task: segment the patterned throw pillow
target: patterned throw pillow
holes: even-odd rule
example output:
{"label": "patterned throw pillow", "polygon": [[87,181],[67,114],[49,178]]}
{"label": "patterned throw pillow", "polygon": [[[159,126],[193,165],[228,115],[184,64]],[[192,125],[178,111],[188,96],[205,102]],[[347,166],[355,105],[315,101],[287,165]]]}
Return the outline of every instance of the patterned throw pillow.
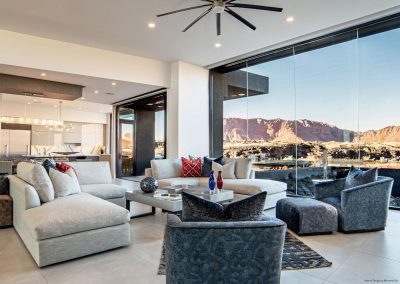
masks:
{"label": "patterned throw pillow", "polygon": [[345,189],[346,189],[358,186],[377,181],[378,177],[378,170],[377,168],[373,168],[366,171],[362,171],[361,169],[357,169],[352,166],[346,178],[345,183]]}
{"label": "patterned throw pillow", "polygon": [[250,197],[230,203],[225,208],[221,205],[184,192],[182,194],[182,221],[187,222],[221,222],[244,221],[257,221],[262,217],[267,194],[265,191]]}
{"label": "patterned throw pillow", "polygon": [[215,162],[221,165],[224,165],[224,158],[225,157],[221,156],[220,157],[213,159],[206,157],[204,157],[203,168],[203,177],[209,177],[212,169],[212,162]]}
{"label": "patterned throw pillow", "polygon": [[201,158],[195,159],[197,160],[192,161],[183,157],[181,158],[182,162],[182,177],[201,177],[202,175],[202,169]]}
{"label": "patterned throw pillow", "polygon": [[235,172],[235,162],[231,162],[227,164],[223,165],[217,164],[219,163],[212,162],[212,170],[213,170],[215,175],[217,176],[218,172],[221,171],[222,177],[222,178],[227,179],[236,179]]}

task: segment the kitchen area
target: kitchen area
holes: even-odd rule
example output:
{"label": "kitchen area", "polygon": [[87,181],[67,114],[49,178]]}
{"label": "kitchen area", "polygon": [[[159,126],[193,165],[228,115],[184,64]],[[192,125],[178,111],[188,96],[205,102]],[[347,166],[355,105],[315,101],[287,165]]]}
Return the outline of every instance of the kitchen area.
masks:
{"label": "kitchen area", "polygon": [[81,161],[111,161],[110,148],[110,126],[112,106],[98,103],[88,102],[82,95],[82,87],[68,84],[0,74],[0,175],[15,173],[17,163],[26,160],[31,160],[42,163],[45,159],[52,159],[56,162]]}

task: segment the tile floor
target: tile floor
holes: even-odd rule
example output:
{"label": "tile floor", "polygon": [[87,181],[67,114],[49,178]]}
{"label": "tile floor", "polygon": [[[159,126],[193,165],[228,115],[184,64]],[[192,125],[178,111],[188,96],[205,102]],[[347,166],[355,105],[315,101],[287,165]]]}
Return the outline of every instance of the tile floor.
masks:
{"label": "tile floor", "polygon": [[[0,230],[0,283],[86,283],[115,283],[165,283],[165,276],[157,276],[157,270],[163,236],[165,215],[158,210],[156,215],[131,220],[132,238],[132,246],[125,248],[119,249],[39,269],[36,265],[13,228]],[[339,233],[328,235],[301,237],[303,241],[334,264],[331,268],[316,269],[297,271],[282,272],[281,283],[376,283],[380,281],[391,281],[395,283],[400,281],[400,211],[390,211],[387,230],[383,232],[366,233],[346,235]],[[268,210],[267,214],[274,215],[274,210]]]}

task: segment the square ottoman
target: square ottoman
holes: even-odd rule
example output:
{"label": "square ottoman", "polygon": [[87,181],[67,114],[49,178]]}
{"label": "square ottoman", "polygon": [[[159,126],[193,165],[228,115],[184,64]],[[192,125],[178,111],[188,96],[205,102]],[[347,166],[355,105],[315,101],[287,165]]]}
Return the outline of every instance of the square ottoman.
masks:
{"label": "square ottoman", "polygon": [[276,208],[276,217],[286,222],[289,229],[300,235],[307,235],[325,233],[330,233],[338,230],[338,216],[336,208],[323,202],[309,198],[286,198],[278,201]]}

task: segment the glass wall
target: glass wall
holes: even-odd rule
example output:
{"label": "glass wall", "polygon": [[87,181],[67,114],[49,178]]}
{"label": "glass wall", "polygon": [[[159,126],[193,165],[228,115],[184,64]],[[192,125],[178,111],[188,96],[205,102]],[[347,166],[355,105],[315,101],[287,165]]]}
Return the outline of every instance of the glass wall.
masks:
{"label": "glass wall", "polygon": [[[315,184],[327,180],[344,177],[351,166],[363,168],[379,167],[379,174],[396,178],[393,191],[392,206],[399,206],[400,192],[400,79],[400,28],[391,28],[378,32],[368,27],[368,31],[356,29],[310,41],[264,56],[264,60],[251,58],[236,69],[230,65],[228,73],[221,68],[213,70],[213,100],[223,93],[223,105],[222,109],[223,121],[223,154],[232,157],[252,157],[257,178],[277,179],[287,183],[289,194],[312,196]],[[214,131],[213,139],[218,136]]]}

